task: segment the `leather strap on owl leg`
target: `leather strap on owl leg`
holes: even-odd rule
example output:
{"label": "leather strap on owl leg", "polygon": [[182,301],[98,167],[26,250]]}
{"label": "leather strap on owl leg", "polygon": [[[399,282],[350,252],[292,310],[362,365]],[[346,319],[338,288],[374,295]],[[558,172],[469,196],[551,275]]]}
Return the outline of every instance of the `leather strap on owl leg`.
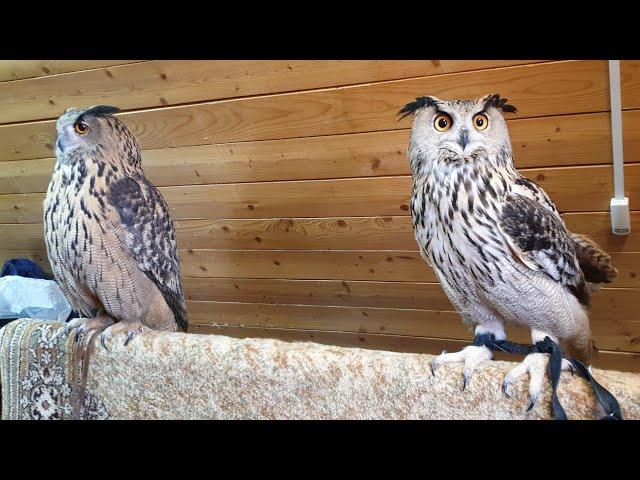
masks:
{"label": "leather strap on owl leg", "polygon": [[535,344],[536,350],[540,353],[548,353],[550,357],[547,368],[548,368],[548,373],[551,380],[552,392],[552,407],[555,420],[567,420],[567,416],[565,411],[561,404],[557,395],[557,388],[560,376],[562,361],[562,352],[558,344],[553,341],[548,335],[542,341]]}
{"label": "leather strap on owl leg", "polygon": [[[560,346],[548,336],[534,345],[520,344],[503,340],[496,340],[492,334],[486,333],[475,336],[473,344],[477,346],[483,345],[493,351],[499,351],[519,355],[527,355],[531,353],[546,353],[550,355],[548,366],[548,371],[552,387],[552,406],[555,420],[567,419],[566,414],[557,396],[557,387],[560,375],[563,355]],[[597,400],[607,414],[601,420],[623,420],[618,402],[612,394],[596,381],[583,363],[573,358],[566,357],[579,375],[589,381],[594,391]]]}

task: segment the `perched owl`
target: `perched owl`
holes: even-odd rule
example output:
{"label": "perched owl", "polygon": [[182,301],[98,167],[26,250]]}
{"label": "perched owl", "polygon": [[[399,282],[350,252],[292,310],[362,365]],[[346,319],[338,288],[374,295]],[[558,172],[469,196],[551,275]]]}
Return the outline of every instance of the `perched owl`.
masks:
{"label": "perched owl", "polygon": [[[530,328],[533,344],[548,336],[575,358],[590,364],[592,347],[587,310],[592,283],[610,283],[617,274],[609,256],[589,238],[568,231],[555,205],[541,187],[520,175],[514,165],[511,144],[503,112],[515,112],[516,108],[496,94],[477,99],[448,101],[426,96],[404,106],[399,112],[404,116],[415,113],[408,152],[413,181],[411,209],[415,237],[423,257],[434,269],[446,293],[465,323],[475,326],[475,336],[487,334],[498,340],[506,339],[504,325],[509,324]],[[530,375],[529,391],[532,409],[541,389],[548,358],[548,354],[532,353],[506,376],[502,387],[508,396],[508,384],[526,373]],[[451,362],[464,362],[464,386],[479,362],[493,358],[492,351],[483,345],[473,345],[455,353],[443,353],[434,360],[432,367]],[[563,359],[562,369],[571,368],[570,363]]]}
{"label": "perched owl", "polygon": [[187,331],[186,307],[182,288],[174,227],[166,204],[160,192],[144,176],[139,145],[130,130],[114,115],[119,109],[107,106],[96,106],[85,110],[68,109],[57,121],[56,161],[44,204],[45,242],[53,274],[73,308],[87,318],[72,320],[70,328],[79,328],[79,334],[95,329],[107,327],[101,335],[101,343],[105,346],[105,339],[117,329],[126,329],[127,342],[145,326],[158,330]]}

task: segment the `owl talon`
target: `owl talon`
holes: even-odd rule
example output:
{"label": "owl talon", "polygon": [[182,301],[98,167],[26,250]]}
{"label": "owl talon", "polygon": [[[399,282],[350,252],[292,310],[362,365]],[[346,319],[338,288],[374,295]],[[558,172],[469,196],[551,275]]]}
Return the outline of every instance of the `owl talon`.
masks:
{"label": "owl talon", "polygon": [[129,330],[127,334],[127,337],[124,343],[124,347],[125,345],[126,347],[135,335],[137,333],[133,330]]}
{"label": "owl talon", "polygon": [[435,377],[435,370],[442,364],[449,363],[464,362],[463,381],[462,390],[465,391],[476,368],[483,361],[493,359],[493,354],[489,349],[483,346],[474,346],[467,346],[459,352],[449,353],[444,350],[440,355],[433,359],[431,366],[432,373]]}
{"label": "owl talon", "polygon": [[431,371],[433,376],[435,376],[435,373],[436,369],[439,365],[439,359],[447,354],[447,350],[445,349],[444,349],[439,356],[433,359],[431,363]]}
{"label": "owl talon", "polygon": [[[531,353],[524,358],[524,360],[510,371],[508,373],[503,383],[503,392],[512,399],[512,396],[507,394],[508,386],[515,381],[526,374],[529,374],[529,394],[530,402],[526,410],[529,413],[535,406],[543,387],[544,379],[546,373],[549,355],[542,353]],[[561,370],[566,371],[571,371],[572,367],[571,363],[564,359],[562,361]]]}
{"label": "owl talon", "polygon": [[106,337],[104,333],[104,331],[100,336],[100,342],[102,346],[105,350],[109,351],[109,349],[106,344],[105,341]]}
{"label": "owl talon", "polygon": [[509,381],[507,380],[505,380],[502,385],[502,390],[505,395],[509,398],[513,398],[513,394],[510,393],[508,389],[509,387]]}

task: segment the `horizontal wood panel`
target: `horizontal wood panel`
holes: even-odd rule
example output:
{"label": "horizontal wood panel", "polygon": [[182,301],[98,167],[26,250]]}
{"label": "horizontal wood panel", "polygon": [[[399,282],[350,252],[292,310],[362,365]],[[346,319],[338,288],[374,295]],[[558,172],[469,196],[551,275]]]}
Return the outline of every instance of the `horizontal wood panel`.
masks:
{"label": "horizontal wood panel", "polygon": [[[312,305],[432,310],[451,311],[455,310],[446,296],[439,283],[335,280],[261,279],[239,278],[207,278],[183,277],[185,294],[188,300],[221,302]],[[640,290],[631,288],[604,288],[592,295],[592,304],[590,316],[605,325],[610,321],[620,322],[640,321],[637,311],[637,306],[640,301]]]}
{"label": "horizontal wood panel", "polygon": [[337,251],[265,251],[187,250],[182,254],[181,265],[182,276],[207,277],[225,277],[320,279],[380,280],[396,281],[437,281],[434,273],[417,252],[391,252],[369,251],[365,252]]}
{"label": "horizontal wood panel", "polygon": [[187,300],[247,303],[286,304],[390,308],[453,311],[453,307],[438,283],[390,282],[330,280],[304,280],[232,278],[206,278],[184,277],[183,282],[185,294]]}
{"label": "horizontal wood panel", "polygon": [[562,215],[566,225],[569,230],[576,233],[586,234],[596,241],[603,249],[609,252],[640,251],[640,235],[637,234],[640,230],[640,212],[636,211],[631,211],[630,216],[631,233],[628,235],[613,235],[611,227],[611,218],[610,213],[606,212],[592,213],[566,213]]}
{"label": "horizontal wood panel", "polygon": [[[411,176],[384,177],[286,182],[274,182],[166,187],[159,187],[170,207],[173,219],[307,217],[358,216],[382,216],[409,215],[409,201],[411,186]],[[569,167],[523,170],[523,174],[539,183],[550,195],[560,211],[608,211],[612,190],[612,166]],[[42,208],[44,194],[40,193],[0,195],[0,223],[34,223],[42,221]],[[627,192],[640,191],[640,164],[627,164],[625,168],[625,187]],[[635,196],[630,195],[631,209],[637,208]]]}
{"label": "horizontal wood panel", "polygon": [[[181,254],[181,270],[183,276],[233,278],[238,277],[257,278],[322,279],[395,281],[414,282],[433,282],[437,281],[433,272],[416,252],[300,251],[236,251],[214,250],[183,250]],[[640,252],[619,252],[611,254],[613,263],[620,272],[612,286],[626,288],[640,288],[639,268],[640,264]],[[12,258],[30,258],[50,272],[46,252],[41,250],[0,250],[0,263]]]}
{"label": "horizontal wood panel", "polygon": [[[143,151],[143,163],[147,177],[157,186],[338,178],[405,175],[410,173],[406,152],[410,131],[403,130],[279,140],[184,147]],[[523,168],[611,163],[610,121],[608,113],[525,119],[513,119],[508,122],[517,168]],[[45,192],[53,169],[54,158],[9,161],[3,164],[0,179],[0,193],[16,193]],[[625,149],[625,153],[633,155],[634,151]]]}
{"label": "horizontal wood panel", "polygon": [[[352,133],[409,128],[410,118],[398,121],[397,112],[405,104],[417,96],[429,94],[447,98],[471,98],[497,92],[510,99],[519,109],[519,118],[581,113],[601,112],[609,110],[607,62],[603,61],[562,61],[401,80],[327,90],[275,95],[124,113],[120,115],[134,132],[143,149],[151,149],[220,143]],[[55,120],[0,126],[0,160],[15,160],[51,156],[55,139]]]}
{"label": "horizontal wood panel", "polygon": [[[323,344],[391,351],[421,353],[438,354],[445,350],[451,352],[460,350],[466,346],[471,344],[471,340],[467,341],[406,336],[321,331],[315,330],[302,330],[269,328],[227,327],[204,325],[192,325],[189,331],[193,333],[226,335],[238,338],[273,338],[288,341],[309,341]],[[640,353],[624,353],[601,350],[594,357],[593,364],[596,368],[611,369],[623,371],[640,372]],[[495,357],[499,360],[518,361],[519,357],[498,352]],[[429,367],[425,364],[425,375],[430,375]]]}
{"label": "horizontal wood panel", "polygon": [[[238,249],[258,250],[267,249],[350,250],[418,250],[409,216],[390,216],[388,217],[349,217],[303,218],[192,220],[176,221],[177,238],[181,248]],[[610,214],[602,212],[589,213],[564,213],[563,217],[569,230],[588,235],[607,251],[640,251],[640,235],[614,235],[611,230]],[[640,228],[640,212],[634,210],[630,215],[632,232]],[[41,236],[41,230],[35,228],[34,233]],[[19,225],[14,229],[19,232]]]}
{"label": "horizontal wood panel", "polygon": [[0,124],[58,117],[68,107],[80,108],[100,104],[113,105],[125,110],[164,106],[253,95],[304,90],[433,75],[530,63],[526,60],[516,61],[501,60],[486,61],[468,60],[422,61],[338,60],[298,60],[294,61],[270,60],[158,60],[79,72],[66,75],[32,79],[27,81],[0,84]]}
{"label": "horizontal wood panel", "polygon": [[618,252],[616,253],[611,253],[613,265],[618,269],[619,273],[612,285],[616,287],[636,288],[640,288],[640,253],[632,252]]}
{"label": "horizontal wood panel", "polygon": [[[368,217],[286,218],[237,220],[184,220],[175,222],[179,248],[192,249],[234,249],[263,250],[268,249],[347,250],[418,250],[414,237],[410,216],[396,217]],[[13,230],[19,231],[19,226]]]}
{"label": "horizontal wood panel", "polygon": [[[601,348],[616,349],[624,351],[637,351],[640,345],[640,335],[639,322],[635,314],[636,306],[638,302],[638,290],[631,290],[607,289],[594,296],[593,307],[591,315],[591,322],[593,334],[597,344]],[[344,291],[343,298],[351,297],[350,302],[363,302],[366,300],[360,299],[354,299],[354,290],[356,295],[368,297],[373,305],[387,302],[391,303],[392,299],[398,299],[398,304],[401,305],[411,301],[412,296],[419,295],[418,290],[420,286],[409,284],[406,291],[403,291],[403,286],[394,284],[384,285],[377,285],[375,289],[367,292],[367,286],[361,285],[357,285],[352,282],[344,281],[347,287],[341,282]],[[335,258],[335,254],[332,259],[321,258],[317,265],[313,265],[310,261],[306,264],[301,259],[292,259],[289,252],[284,252],[284,256],[275,256],[272,258],[287,258],[286,265],[289,271],[292,269],[300,268],[301,263],[304,268],[309,268],[312,275],[316,275],[320,272],[329,275],[336,275],[340,278],[347,278],[360,275],[363,275],[363,269],[356,264],[330,265],[334,269],[328,268],[329,272],[322,272],[318,265],[324,265],[331,261],[341,260]],[[238,306],[246,304],[238,304],[234,303],[233,309],[235,309],[243,314],[238,313],[234,315],[230,309],[207,310],[209,317],[203,316],[199,317],[204,321],[208,318],[212,318],[216,315],[222,315],[214,318],[221,318],[227,319],[222,323],[233,323],[235,318],[240,318],[239,323],[243,325],[249,321],[244,318],[249,314],[243,309],[249,307],[244,307]],[[282,326],[279,322],[283,322],[285,318],[289,318],[289,322],[295,321],[299,314],[291,311],[282,310],[283,307],[279,307],[279,314],[275,314],[267,306],[260,309],[260,315],[254,312],[254,314],[263,319],[268,318],[276,325]],[[395,271],[387,267],[377,267],[379,270],[384,272],[386,278],[398,277],[407,278],[399,273],[421,268],[433,277],[433,275],[426,265],[418,263],[420,259],[416,257],[412,264],[406,263],[401,267]],[[246,264],[238,263],[227,265],[230,275],[247,275],[248,271],[256,275],[262,274],[266,268],[264,259],[260,259],[261,263],[252,269],[246,268]],[[416,300],[416,305],[425,305],[431,302],[434,307],[445,302],[446,298],[440,294],[438,299],[436,285],[426,288],[425,297]],[[33,254],[33,252],[0,252],[0,258],[3,262],[9,258],[21,257],[34,258],[39,264],[44,265],[46,256],[43,254]],[[416,318],[423,318],[416,314],[405,314],[408,319],[406,324],[401,322],[396,325],[403,329],[419,327],[409,327],[413,322],[417,322]],[[190,297],[194,288],[194,279],[185,277],[185,289]],[[190,263],[187,256],[185,257],[183,252],[183,274],[189,275],[189,269]],[[317,312],[313,310],[305,310],[309,313],[308,318],[308,322],[312,322],[314,318],[325,318]],[[379,259],[378,254],[368,258],[364,255],[371,255],[370,252],[365,252],[362,256],[365,261],[370,261],[366,266],[372,265],[371,260]],[[331,298],[340,298],[336,292],[340,287],[335,284],[330,287],[334,294]],[[241,288],[247,289],[247,283],[239,284],[240,280],[234,279],[234,290],[236,285]],[[387,295],[390,295],[389,299],[381,299],[377,295],[382,295],[385,285],[387,288]],[[444,326],[451,333],[453,326],[461,324],[458,319],[457,323],[449,323]],[[215,265],[221,271],[221,263],[228,261],[228,258],[222,258]],[[392,311],[391,318],[397,319],[399,314],[396,313],[395,309],[386,309]],[[342,318],[337,314],[338,310],[331,310],[331,315],[337,319]],[[621,270],[623,270],[619,261],[614,254],[614,261]],[[213,279],[205,279],[207,285],[213,285]],[[321,288],[320,283],[313,285],[316,292]],[[634,265],[638,264],[638,254],[633,254],[635,257]],[[354,311],[349,310],[348,318],[353,318]],[[373,314],[373,318],[387,318],[377,314]],[[370,307],[363,307],[367,314],[370,314]],[[299,285],[296,292],[299,297],[301,292]],[[231,287],[227,283],[226,289],[227,293]],[[639,287],[637,280],[635,280],[634,286]],[[523,335],[522,332],[513,332],[517,335]],[[520,342],[525,339],[515,336]],[[292,294],[295,295],[296,289],[291,289]],[[339,328],[343,330],[348,327],[344,325]],[[213,302],[203,302],[211,306]],[[614,285],[620,286],[620,282],[616,282]],[[289,272],[285,272],[278,272],[285,275]],[[421,333],[425,335],[431,335],[431,333]],[[302,276],[298,272],[295,276]],[[366,317],[361,311],[359,314]],[[319,295],[327,295],[326,292]],[[310,252],[316,254],[320,252]],[[237,258],[232,259],[237,262]],[[280,261],[282,266],[282,260],[274,260]],[[298,264],[293,262],[298,260]],[[216,286],[216,288],[226,288]],[[252,295],[256,296],[255,291]],[[313,289],[309,291],[313,293]],[[350,289],[352,293],[348,293]],[[260,296],[260,292],[256,295]]]}
{"label": "horizontal wood panel", "polygon": [[[206,277],[223,277],[315,279],[372,280],[414,282],[433,282],[437,281],[432,269],[428,266],[417,252],[343,251],[235,251],[213,250],[188,250],[181,254],[182,272],[183,276]],[[612,285],[616,287],[639,288],[638,267],[640,263],[640,253],[636,252],[611,253],[613,263],[619,269],[619,276]]]}
{"label": "horizontal wood panel", "polygon": [[636,60],[625,60],[620,62],[621,99],[623,109],[640,108],[640,61]]}
{"label": "horizontal wood panel", "polygon": [[0,60],[0,82],[30,78],[47,76],[111,66],[137,62],[133,60]]}
{"label": "horizontal wood panel", "polygon": [[[185,278],[185,290],[190,299],[194,296],[189,293],[196,289],[198,301],[190,302],[190,321],[201,323],[207,321],[207,312],[212,313],[221,305],[215,315],[220,319],[213,323],[242,324],[246,326],[264,326],[288,328],[310,328],[346,331],[361,331],[350,328],[353,312],[359,309],[367,310],[366,320],[390,318],[398,328],[395,334],[410,334],[401,320],[405,318],[410,324],[414,318],[433,317],[432,311],[454,311],[439,284],[419,283],[367,282],[339,282],[225,279],[207,279],[202,282],[191,278]],[[606,288],[594,295],[589,315],[592,334],[598,348],[620,351],[640,351],[640,318],[637,314],[637,307],[640,301],[640,289]],[[303,315],[313,317],[315,310],[302,308],[303,306],[332,308],[330,315],[335,323],[327,323],[325,327],[312,327],[307,323],[295,324]],[[519,341],[529,341],[529,330],[509,326],[508,337]],[[280,316],[291,316],[288,325],[278,324]],[[414,334],[425,336],[441,336],[429,332]],[[387,314],[370,314],[370,308]],[[283,291],[275,290],[279,286],[291,289]],[[270,325],[255,323],[259,321],[274,323]],[[455,336],[449,332],[449,338],[467,338]],[[423,312],[416,316],[408,312]],[[321,310],[319,315],[323,318],[325,310]],[[460,318],[456,316],[456,321],[462,326]],[[387,333],[394,333],[385,326]],[[346,319],[341,321],[343,311]],[[203,285],[211,290],[204,290]]]}
{"label": "horizontal wood panel", "polygon": [[210,302],[188,302],[189,323],[210,325],[214,324],[259,327],[267,327],[312,329],[346,331],[365,333],[385,332],[391,334],[403,334],[422,336],[442,336],[451,335],[455,338],[465,338],[469,335],[467,326],[463,325],[456,312],[388,309],[291,305],[251,304]]}
{"label": "horizontal wood panel", "polygon": [[[280,250],[402,250],[417,251],[417,245],[415,241],[410,216],[391,216],[387,217],[349,217],[194,220],[177,220],[175,224],[179,248],[186,249]],[[627,251],[640,251],[640,236],[632,234],[624,236],[611,234],[610,213],[600,212],[584,213],[564,213],[563,217],[569,230],[588,235],[608,252]],[[44,250],[43,224],[0,224],[0,237],[3,249],[21,249]],[[640,231],[640,211],[631,211],[631,232]]]}

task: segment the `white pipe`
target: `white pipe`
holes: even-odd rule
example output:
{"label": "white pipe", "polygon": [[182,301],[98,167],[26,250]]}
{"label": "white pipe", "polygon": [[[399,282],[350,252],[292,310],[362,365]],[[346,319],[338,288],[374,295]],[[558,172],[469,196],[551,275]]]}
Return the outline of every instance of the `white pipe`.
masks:
{"label": "white pipe", "polygon": [[620,72],[620,60],[609,60],[609,67],[610,92],[611,112],[612,142],[613,149],[614,179],[615,198],[620,200],[624,198],[624,179],[623,156],[622,122],[621,101]]}
{"label": "white pipe", "polygon": [[620,60],[609,60],[609,67],[611,118],[612,144],[613,153],[614,185],[615,197],[611,199],[610,206],[612,233],[619,235],[628,235],[630,232],[630,222],[629,199],[624,196],[624,169],[622,127],[621,94],[620,79]]}

